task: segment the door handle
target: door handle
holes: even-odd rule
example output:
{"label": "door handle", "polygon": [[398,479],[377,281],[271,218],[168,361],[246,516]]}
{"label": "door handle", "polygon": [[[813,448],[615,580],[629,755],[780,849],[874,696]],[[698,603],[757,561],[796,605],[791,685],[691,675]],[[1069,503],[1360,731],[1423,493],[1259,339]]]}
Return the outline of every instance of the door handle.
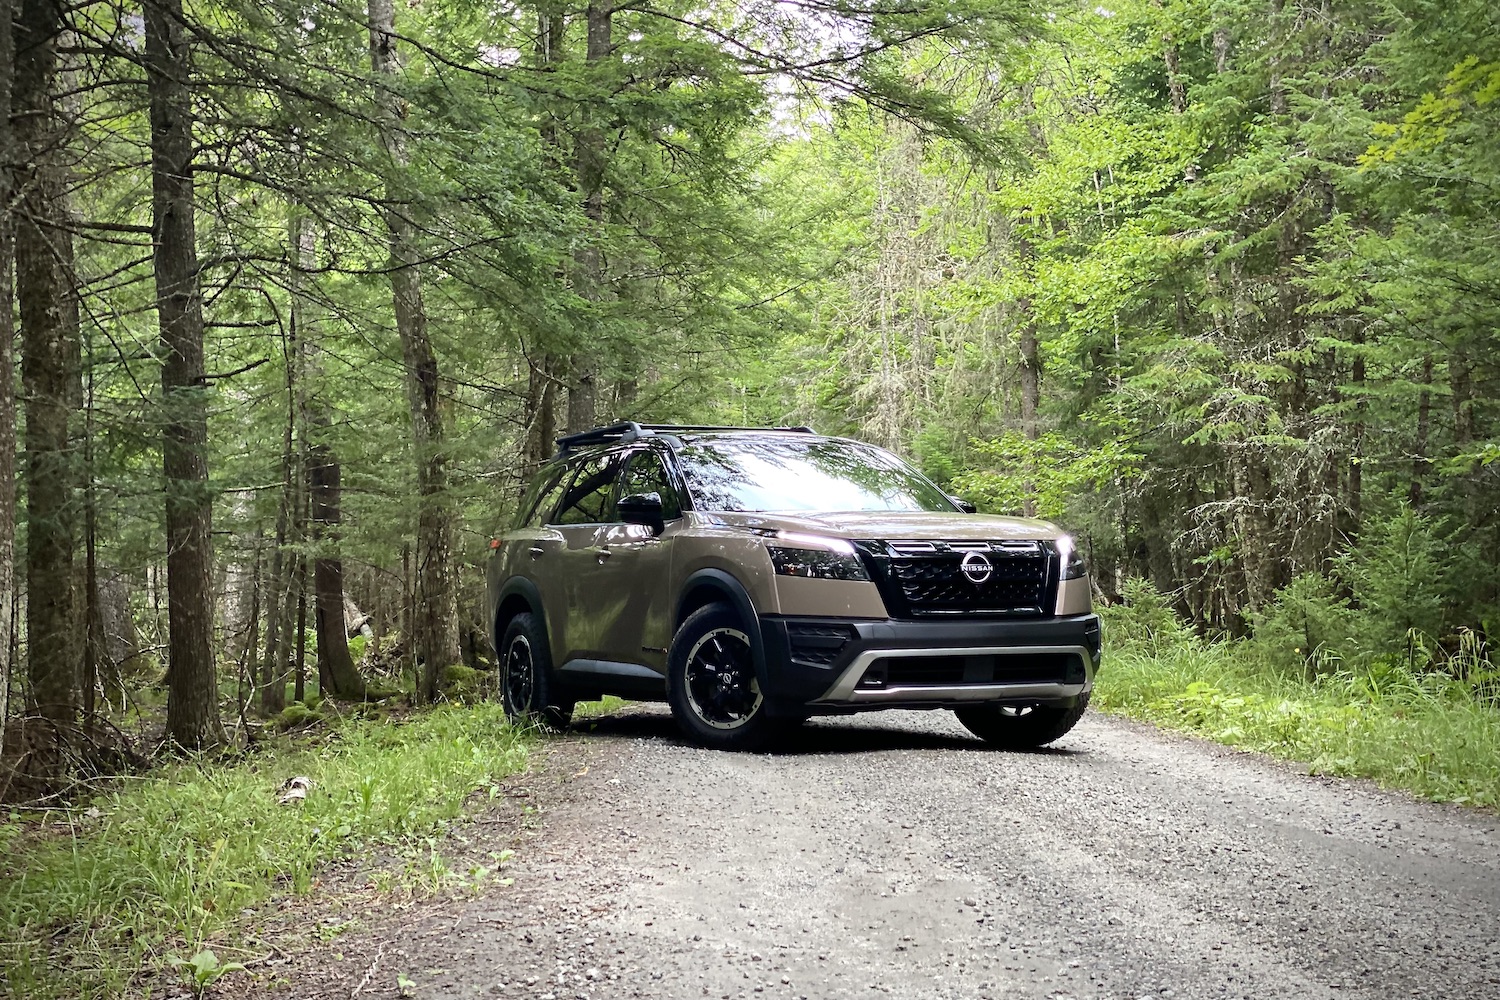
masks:
{"label": "door handle", "polygon": [[609,547],[595,547],[593,550],[597,557],[597,561],[601,564],[611,557],[612,553]]}
{"label": "door handle", "polygon": [[534,545],[529,548],[529,555],[534,559],[539,558],[547,552],[545,548],[539,545]]}

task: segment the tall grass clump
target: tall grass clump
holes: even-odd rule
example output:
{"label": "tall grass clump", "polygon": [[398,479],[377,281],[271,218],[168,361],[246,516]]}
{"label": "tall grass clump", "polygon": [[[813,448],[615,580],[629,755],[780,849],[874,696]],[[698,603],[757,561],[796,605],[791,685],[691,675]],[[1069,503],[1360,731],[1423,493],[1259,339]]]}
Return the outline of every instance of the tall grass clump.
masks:
{"label": "tall grass clump", "polygon": [[[230,765],[184,762],[133,780],[93,800],[86,810],[64,813],[68,827],[24,825],[14,815],[0,830],[0,968],[12,996],[118,996],[140,968],[154,969],[178,954],[192,955],[212,941],[218,948],[243,910],[276,895],[307,893],[329,862],[355,856],[431,853],[437,837],[462,814],[473,795],[497,796],[496,781],[525,767],[529,742],[509,728],[498,704],[441,707],[404,721],[353,720],[324,735],[319,744],[258,754]],[[283,784],[298,775],[311,780],[305,799],[280,804]]]}
{"label": "tall grass clump", "polygon": [[1461,632],[1446,646],[1411,628],[1396,641],[1394,632],[1374,630],[1354,607],[1325,581],[1304,577],[1283,590],[1249,639],[1205,641],[1175,617],[1165,597],[1140,580],[1127,584],[1124,605],[1104,609],[1106,657],[1094,698],[1100,707],[1230,745],[1307,763],[1313,773],[1365,777],[1433,799],[1489,807],[1500,806],[1500,706],[1496,699],[1497,671],[1483,642],[1473,632]]}

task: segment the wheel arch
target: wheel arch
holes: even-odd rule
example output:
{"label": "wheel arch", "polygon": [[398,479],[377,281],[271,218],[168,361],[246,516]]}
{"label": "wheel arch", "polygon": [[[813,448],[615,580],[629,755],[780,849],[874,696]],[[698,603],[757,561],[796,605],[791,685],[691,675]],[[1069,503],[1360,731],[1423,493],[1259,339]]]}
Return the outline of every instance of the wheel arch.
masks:
{"label": "wheel arch", "polygon": [[753,650],[757,674],[763,689],[767,681],[765,650],[758,617],[748,591],[735,577],[725,570],[714,568],[702,568],[693,573],[684,581],[673,618],[673,634],[674,638],[687,618],[701,608],[713,603],[725,603],[733,607],[741,619]]}
{"label": "wheel arch", "polygon": [[532,581],[520,576],[509,579],[500,589],[494,620],[491,627],[491,640],[498,664],[501,640],[511,620],[519,614],[530,612],[541,622],[545,632],[545,619],[539,590]]}

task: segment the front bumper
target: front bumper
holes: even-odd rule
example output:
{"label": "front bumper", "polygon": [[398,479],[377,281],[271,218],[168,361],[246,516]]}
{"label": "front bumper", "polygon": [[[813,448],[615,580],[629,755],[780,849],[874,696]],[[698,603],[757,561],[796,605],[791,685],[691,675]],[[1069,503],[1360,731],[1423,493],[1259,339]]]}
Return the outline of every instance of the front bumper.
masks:
{"label": "front bumper", "polygon": [[760,626],[765,659],[764,696],[774,712],[784,714],[857,711],[876,708],[960,706],[977,703],[1040,703],[1070,707],[1091,691],[1101,655],[1099,617],[1088,614],[1040,619],[1006,620],[971,618],[952,621],[913,621],[762,616]]}

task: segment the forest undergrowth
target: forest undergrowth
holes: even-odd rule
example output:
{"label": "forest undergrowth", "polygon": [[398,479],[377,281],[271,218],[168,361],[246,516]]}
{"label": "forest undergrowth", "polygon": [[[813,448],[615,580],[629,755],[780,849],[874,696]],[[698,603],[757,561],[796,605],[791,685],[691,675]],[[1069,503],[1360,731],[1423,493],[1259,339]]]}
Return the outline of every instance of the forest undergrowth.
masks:
{"label": "forest undergrowth", "polygon": [[[1434,800],[1493,809],[1500,805],[1500,674],[1482,646],[1471,640],[1449,651],[1422,635],[1410,635],[1405,648],[1365,651],[1352,639],[1309,645],[1301,636],[1312,630],[1304,621],[1295,632],[1289,620],[1307,612],[1306,595],[1286,595],[1268,612],[1254,638],[1212,641],[1199,636],[1174,614],[1165,598],[1144,582],[1126,586],[1126,604],[1106,609],[1106,652],[1094,700],[1104,710],[1305,765],[1309,773],[1366,778]],[[1337,602],[1325,601],[1323,609],[1347,613]]]}
{"label": "forest undergrowth", "polygon": [[456,868],[446,855],[445,834],[473,810],[502,796],[502,780],[526,768],[532,739],[508,726],[497,702],[466,707],[449,704],[405,719],[378,712],[280,741],[226,764],[204,757],[122,780],[77,806],[38,813],[11,812],[0,824],[0,966],[10,996],[33,998],[115,996],[177,970],[197,990],[261,954],[243,941],[243,926],[268,899],[313,893],[332,863],[357,858],[373,892],[393,896],[430,893],[500,879],[509,851],[490,852],[487,862]]}

